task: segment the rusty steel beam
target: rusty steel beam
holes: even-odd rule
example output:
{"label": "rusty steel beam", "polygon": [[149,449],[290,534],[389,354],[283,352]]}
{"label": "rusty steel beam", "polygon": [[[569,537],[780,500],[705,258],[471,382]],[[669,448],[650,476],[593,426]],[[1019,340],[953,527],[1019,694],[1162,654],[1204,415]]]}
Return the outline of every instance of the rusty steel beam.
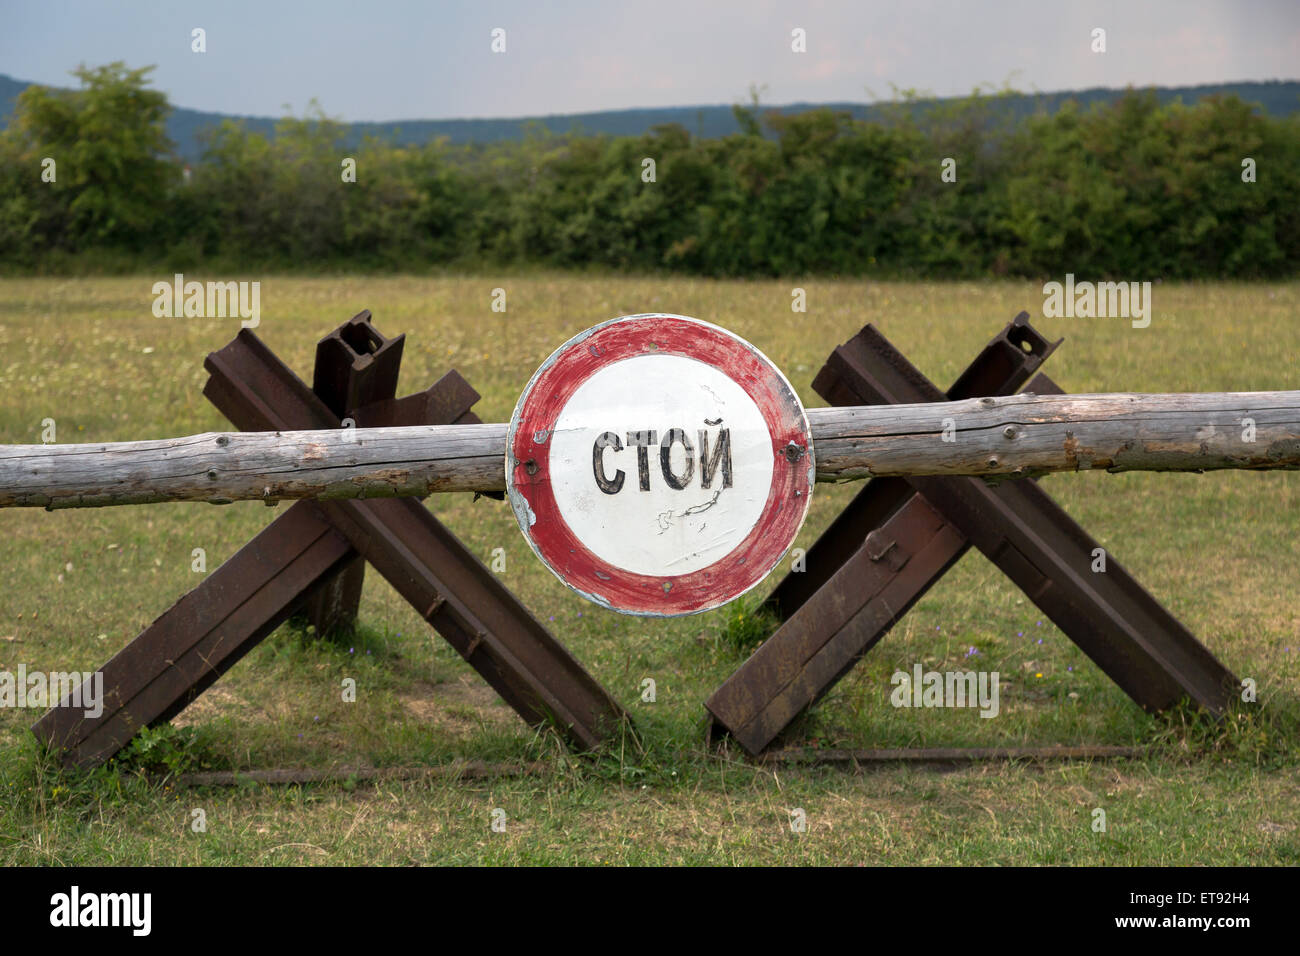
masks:
{"label": "rusty steel beam", "polygon": [[370,310],[363,310],[320,340],[317,345],[313,376],[313,391],[338,418],[350,417],[354,411],[379,401],[393,399],[396,394],[398,376],[405,338],[404,334],[391,338],[384,337],[372,324]]}
{"label": "rusty steel beam", "polygon": [[[67,708],[52,708],[31,728],[38,738],[62,753],[65,764],[93,767],[111,757],[145,726],[168,720],[179,712],[344,569],[360,560],[355,550],[309,502],[298,502],[190,591],[102,668],[105,691],[104,713],[94,720]],[[300,422],[323,428],[330,422],[328,409],[254,338],[244,346],[267,361],[243,361],[224,350],[209,358],[227,372],[210,380],[207,392],[220,409],[237,407],[236,393],[288,427]],[[356,413],[378,424],[477,423],[471,408],[480,396],[453,370],[425,391],[396,402],[390,400],[363,407]],[[298,414],[283,413],[296,396]]]}
{"label": "rusty steel beam", "polygon": [[[808,554],[806,575],[790,575],[769,601],[785,623],[708,701],[713,734],[730,733],[752,754],[771,744],[800,711],[816,701],[857,662],[965,550],[971,539],[931,497],[946,495],[944,482],[972,482],[996,501],[998,492],[976,479],[927,479],[931,496],[922,497],[911,479],[872,480]],[[1094,542],[1038,488],[1020,481],[1015,505],[1038,516],[1028,534],[1047,533],[1054,547],[1072,553],[1053,568],[1048,591],[1030,597],[1143,707],[1158,711],[1185,695],[1216,713],[1226,707],[1235,678],[1111,558],[1105,581],[1083,580],[1070,564],[1086,557],[1089,568]],[[833,355],[813,385],[829,402],[853,404],[872,401],[910,402],[943,400],[943,396],[877,332],[869,326]],[[976,397],[981,391],[1009,393],[1025,381],[1055,346],[1032,329],[1022,312],[957,380],[947,398]],[[1158,644],[1144,648],[1133,627],[1115,622],[1115,614],[1139,614],[1140,627],[1155,629]],[[1020,585],[1032,587],[1034,578],[1006,557],[1004,570]],[[1027,390],[1042,394],[1060,392],[1047,376],[1037,375]],[[997,553],[995,520],[984,519],[986,553]],[[1178,655],[1169,667],[1160,655],[1172,649]],[[1081,620],[1067,601],[1088,607]],[[1015,360],[1017,347],[1027,355],[1026,363]],[[968,522],[990,513],[977,509]]]}
{"label": "rusty steel beam", "polygon": [[[871,478],[805,554],[805,572],[788,573],[765,601],[781,620],[787,620],[835,574],[837,570],[861,547],[865,536],[916,494],[903,478]],[[1050,341],[1030,325],[1028,312],[1022,312],[993,337],[945,394],[948,401],[1014,394],[1033,375],[1064,340]],[[834,379],[824,378],[824,370],[813,385],[831,404],[837,404]],[[1028,389],[1039,394],[1061,394],[1060,390],[1044,376],[1038,389]],[[872,353],[874,361],[889,363],[895,353],[891,347]]]}
{"label": "rusty steel beam", "polygon": [[[372,325],[370,310],[363,310],[320,340],[316,349],[312,390],[339,419],[352,418],[356,424],[359,409],[394,403],[405,335],[387,339]],[[306,600],[300,613],[319,636],[326,637],[345,634],[355,626],[364,584],[365,561],[357,555],[340,570],[316,587]],[[397,423],[381,418],[385,425]]]}
{"label": "rusty steel beam", "polygon": [[180,599],[102,667],[104,694],[102,714],[97,718],[86,717],[81,709],[52,707],[30,729],[40,740],[60,753],[64,764],[87,767],[99,765],[117,753],[143,728],[169,719],[187,706],[228,669],[285,620],[317,583],[339,570],[354,553],[346,539],[319,516],[311,502],[298,502]]}
{"label": "rusty steel beam", "polygon": [[[70,709],[53,708],[31,727],[34,734],[60,752],[68,765],[95,766],[113,756],[143,727],[174,717],[341,570],[360,558],[345,537],[332,527],[312,502],[298,502],[174,605],[103,667],[105,690],[104,713],[94,720]],[[320,396],[309,390],[250,332],[208,357],[208,368],[213,374],[204,393],[237,422],[275,428],[338,427],[338,421]],[[424,392],[371,402],[353,410],[358,425],[470,424],[479,421],[471,410],[479,395],[453,370]],[[561,701],[551,708],[528,711],[538,722],[542,713],[553,713],[563,723],[571,710]],[[350,401],[365,402],[384,391],[372,384],[352,391]],[[333,349],[332,363],[351,363],[347,350]],[[588,727],[596,722],[589,710],[578,709],[578,721]],[[588,746],[591,737],[580,733],[570,737]],[[349,323],[354,326],[369,318],[363,312]],[[346,386],[350,376],[329,374]],[[512,599],[497,599],[509,612]],[[520,692],[505,688],[519,702]]]}
{"label": "rusty steel beam", "polygon": [[[626,718],[624,711],[568,651],[418,499],[318,501],[312,505],[392,584],[531,726],[551,722],[572,745],[589,750],[602,744]],[[311,426],[289,425],[286,414],[299,418],[327,416],[331,428],[341,423],[250,331],[244,329],[230,345],[209,357],[208,365],[223,412],[243,430],[281,430]],[[249,369],[257,370],[251,380],[268,384],[266,390],[248,388]]]}
{"label": "rusty steel beam", "polygon": [[[907,481],[998,567],[1142,708],[1158,713],[1185,698],[1218,715],[1230,705],[1237,679],[1108,552],[1105,573],[1092,573],[1093,551],[1101,546],[1034,482],[1014,481],[990,485],[979,478],[910,477]],[[943,395],[899,354],[895,355],[897,373],[874,375],[869,365],[869,351],[859,339],[837,349],[828,363],[844,391],[878,402],[940,401]]]}
{"label": "rusty steel beam", "polygon": [[[905,541],[922,541],[926,527],[939,536],[932,519],[941,519],[978,548],[1011,578],[1091,659],[1145,710],[1160,711],[1187,697],[1214,714],[1223,713],[1231,701],[1236,678],[1108,554],[1106,573],[1091,573],[1095,542],[1034,483],[1021,481],[991,486],[976,478],[914,477],[905,480],[934,514],[928,526],[918,506],[913,506]],[[729,731],[752,754],[768,746],[798,711],[789,712],[800,699],[814,700],[851,665],[842,647],[803,661],[781,657],[784,640],[760,659],[761,650],[706,704],[719,729]],[[870,326],[835,351],[813,385],[833,404],[910,403],[944,400],[944,395]],[[891,562],[900,570],[921,554],[914,584],[930,573],[940,573],[934,548],[944,549],[944,542],[933,540],[914,553],[885,531],[851,558],[861,575],[869,563]],[[886,593],[878,571],[863,587],[876,586],[881,596],[860,626],[884,630],[906,609],[889,603],[912,590],[895,582],[895,592]],[[836,635],[818,624],[806,599],[787,623],[819,636],[823,646]],[[852,618],[830,592],[825,600],[828,627]]]}
{"label": "rusty steel beam", "polygon": [[[789,573],[765,602],[784,622],[705,703],[711,716],[710,737],[730,734],[751,753],[759,753],[802,711],[818,701],[852,668],[967,550],[969,542],[901,478],[871,479],[805,554],[805,571]],[[946,393],[949,400],[1015,393],[1063,341],[1051,342],[1030,325],[1028,313],[1021,312],[991,340]],[[896,353],[887,346],[871,350],[872,361],[888,368]],[[1035,380],[1039,393],[1060,392],[1044,375]],[[828,390],[833,401],[835,381],[822,375],[814,385]],[[872,336],[870,346],[885,343],[883,336]]]}

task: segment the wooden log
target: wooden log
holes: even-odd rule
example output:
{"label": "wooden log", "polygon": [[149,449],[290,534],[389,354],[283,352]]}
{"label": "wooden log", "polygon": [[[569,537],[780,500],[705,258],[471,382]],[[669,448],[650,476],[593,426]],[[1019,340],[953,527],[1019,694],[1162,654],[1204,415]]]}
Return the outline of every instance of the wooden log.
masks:
{"label": "wooden log", "polygon": [[902,763],[927,764],[958,764],[979,762],[1010,761],[1042,762],[1057,760],[1080,761],[1141,758],[1150,754],[1147,748],[1103,745],[1093,746],[1070,746],[990,748],[894,748],[870,750],[851,750],[793,749],[768,752],[759,759],[760,764],[780,764],[793,765],[834,764],[854,766],[866,766]]}
{"label": "wooden log", "polygon": [[236,500],[322,499],[421,496],[443,491],[497,491],[505,488],[503,460],[507,425],[487,424],[268,432],[209,433],[172,439],[104,444],[0,446],[0,507],[41,506],[51,509],[175,501],[204,501],[221,505]]}
{"label": "wooden log", "polygon": [[1045,395],[1022,394],[943,403],[810,409],[818,480],[841,480],[896,475],[1032,476],[1062,471],[1181,471],[1297,469],[1300,465],[1300,391],[1281,392]]}
{"label": "wooden log", "polygon": [[[1018,477],[1061,471],[1186,471],[1300,469],[1300,391],[1188,394],[1019,395],[942,403],[809,409],[818,481],[838,481],[890,475],[952,475]],[[505,424],[486,424],[250,433],[210,433],[180,438],[110,444],[0,446],[0,507],[39,506],[49,509],[190,500],[224,504],[236,500],[418,496],[451,491],[489,492],[504,489]]]}
{"label": "wooden log", "polygon": [[168,782],[185,787],[236,786],[252,783],[271,785],[308,785],[321,783],[425,781],[444,780],[452,781],[544,774],[551,767],[546,762],[537,761],[521,764],[463,761],[441,766],[377,768],[370,767],[312,768],[290,768],[266,770],[228,771],[202,771],[171,775],[155,775],[155,783]]}

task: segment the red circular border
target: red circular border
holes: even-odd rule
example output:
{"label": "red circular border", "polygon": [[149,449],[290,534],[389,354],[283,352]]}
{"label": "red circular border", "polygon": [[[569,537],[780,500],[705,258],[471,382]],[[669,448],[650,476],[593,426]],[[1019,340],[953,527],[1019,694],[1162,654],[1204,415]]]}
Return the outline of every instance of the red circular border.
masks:
{"label": "red circular border", "polygon": [[[752,346],[721,329],[687,317],[656,314],[615,319],[573,339],[560,348],[534,376],[517,403],[508,434],[507,481],[513,507],[518,495],[528,504],[524,515],[515,507],[522,530],[540,559],[566,584],[600,604],[632,614],[669,616],[694,613],[714,608],[748,591],[769,573],[796,538],[811,499],[812,446],[810,429],[798,399],[780,372]],[[706,567],[684,575],[650,576],[617,568],[600,558],[580,542],[562,518],[549,478],[549,437],[552,426],[578,387],[598,370],[614,362],[645,354],[679,355],[708,363],[733,379],[758,406],[772,436],[774,465],[772,482],[763,514],[743,541],[726,556]],[[791,442],[806,450],[794,463],[787,460],[784,451]],[[544,431],[544,441],[534,441]]]}

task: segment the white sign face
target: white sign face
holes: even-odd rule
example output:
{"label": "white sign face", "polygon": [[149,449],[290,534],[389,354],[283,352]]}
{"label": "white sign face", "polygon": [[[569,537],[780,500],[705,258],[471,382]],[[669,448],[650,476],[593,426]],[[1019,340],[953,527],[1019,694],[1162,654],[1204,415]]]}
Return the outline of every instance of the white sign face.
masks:
{"label": "white sign face", "polygon": [[814,471],[810,429],[797,398],[780,372],[752,346],[720,327],[676,315],[641,315],[606,322],[564,343],[532,377],[515,410],[507,437],[506,479],[510,502],[529,545],[562,581],[593,601],[622,612],[647,615],[687,614],[719,606],[755,586],[777,563],[794,540],[810,502]]}
{"label": "white sign face", "polygon": [[684,574],[708,567],[740,545],[762,517],[772,479],[771,439],[762,412],[742,388],[718,370],[693,358],[652,353],[622,360],[602,368],[579,386],[556,421],[551,442],[552,489],[563,520],[597,557],[622,570],[648,575]]}

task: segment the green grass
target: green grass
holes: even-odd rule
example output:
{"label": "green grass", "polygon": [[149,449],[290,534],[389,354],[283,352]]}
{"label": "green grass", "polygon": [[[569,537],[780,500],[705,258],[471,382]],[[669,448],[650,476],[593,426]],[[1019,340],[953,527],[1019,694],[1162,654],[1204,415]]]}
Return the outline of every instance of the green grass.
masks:
{"label": "green grass", "polygon": [[[1217,725],[1184,713],[1147,717],[982,556],[970,552],[828,696],[791,729],[787,744],[829,747],[1098,744],[1150,745],[1149,759],[1061,765],[988,764],[952,772],[899,768],[870,771],[754,767],[736,753],[708,754],[702,703],[766,633],[751,601],[696,617],[648,621],[612,614],[576,598],[533,558],[504,503],[445,494],[430,506],[486,563],[495,547],[506,549],[504,580],[636,718],[640,741],[623,740],[597,759],[577,759],[524,725],[376,573],[368,573],[359,633],[345,644],[312,640],[290,626],[273,634],[168,727],[153,732],[115,767],[88,774],[60,772],[26,730],[39,711],[0,710],[0,863],[964,863],[1279,864],[1300,862],[1300,781],[1294,736],[1300,719],[1300,475],[1220,473],[1205,475],[1059,475],[1043,480],[1050,493],[1239,676],[1257,680],[1260,702]],[[714,321],[753,341],[785,371],[808,405],[820,405],[810,381],[829,351],[869,320],[945,388],[991,335],[1022,308],[1036,314],[1043,295],[1033,283],[890,283],[807,281],[809,313],[791,315],[789,283],[486,276],[471,278],[263,278],[261,337],[306,377],[317,338],[363,307],[385,334],[408,334],[401,392],[421,389],[453,365],[484,395],[476,411],[486,420],[505,421],[534,368],[566,337],[614,315],[663,309]],[[55,418],[60,442],[166,437],[225,427],[201,394],[204,356],[237,332],[237,320],[155,319],[148,278],[0,281],[0,443],[39,442],[42,418]],[[210,571],[281,511],[244,502],[224,507],[182,504],[48,513],[33,509],[0,512],[0,669],[91,670],[109,657],[201,578],[191,570],[191,549],[204,547]],[[1151,328],[1134,331],[1125,320],[1035,319],[1041,330],[1067,340],[1046,369],[1068,391],[1211,391],[1297,388],[1300,285],[1160,284]],[[465,759],[546,764],[541,774],[493,779],[183,790],[144,779],[144,770],[437,765]],[[890,675],[919,661],[929,670],[999,670],[1003,711],[991,721],[972,710],[892,709]],[[856,488],[820,486],[797,545],[807,548]],[[489,311],[493,288],[507,289],[508,313]],[[791,809],[806,810],[807,833],[790,831]],[[492,809],[507,811],[506,833],[489,830]],[[357,703],[341,701],[345,677],[357,680]],[[656,680],[656,702],[640,701],[643,678]],[[205,810],[207,832],[190,830],[191,810]],[[1093,809],[1106,810],[1107,832],[1092,831]]]}

